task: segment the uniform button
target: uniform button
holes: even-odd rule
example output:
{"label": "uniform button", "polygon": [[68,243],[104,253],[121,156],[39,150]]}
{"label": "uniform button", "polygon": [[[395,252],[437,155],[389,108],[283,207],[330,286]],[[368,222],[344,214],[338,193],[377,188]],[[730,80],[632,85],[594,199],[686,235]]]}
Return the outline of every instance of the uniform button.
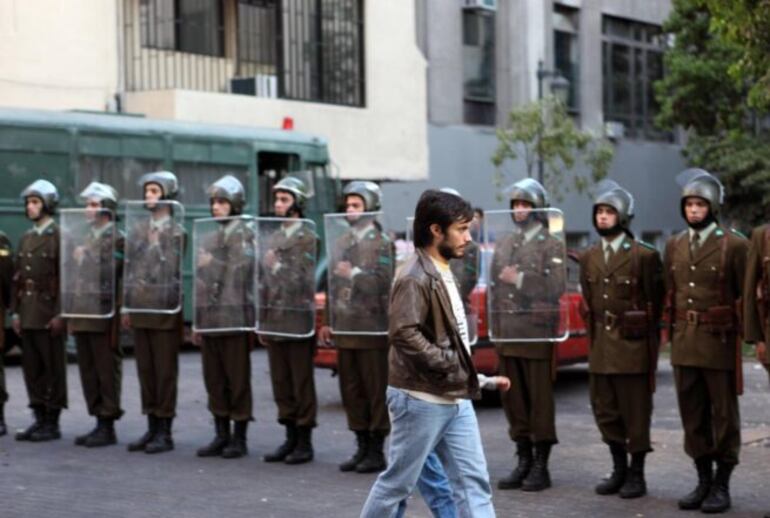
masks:
{"label": "uniform button", "polygon": [[28,271],[32,270],[31,269],[31,267],[29,266],[25,266],[25,269]]}
{"label": "uniform button", "polygon": [[687,299],[688,304],[692,304],[693,302],[694,301],[690,298]]}
{"label": "uniform button", "polygon": [[695,269],[697,268],[693,265],[694,266],[690,266],[690,270],[693,271],[697,270]]}
{"label": "uniform button", "polygon": [[605,330],[609,331],[611,330],[611,326],[607,325],[609,326],[605,326]]}
{"label": "uniform button", "polygon": [[608,284],[610,282],[609,278],[605,278],[604,281],[605,284]]}
{"label": "uniform button", "polygon": [[603,294],[603,297],[604,299],[608,299],[608,294]]}
{"label": "uniform button", "polygon": [[693,282],[689,282],[689,286],[691,287],[695,287],[695,283]]}

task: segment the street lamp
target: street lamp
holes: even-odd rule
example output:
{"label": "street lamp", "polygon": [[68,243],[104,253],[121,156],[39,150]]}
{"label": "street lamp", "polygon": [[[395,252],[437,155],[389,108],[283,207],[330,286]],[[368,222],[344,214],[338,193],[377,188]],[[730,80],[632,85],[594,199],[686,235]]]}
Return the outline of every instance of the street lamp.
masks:
{"label": "street lamp", "polygon": [[[543,81],[548,78],[552,79],[550,83],[550,89],[556,99],[561,103],[566,105],[569,95],[570,83],[568,79],[562,75],[560,71],[546,70],[544,67],[543,61],[539,61],[537,70],[538,90],[538,101],[542,101],[543,97]],[[542,185],[544,174],[544,166],[541,145],[542,133],[538,137],[538,180]]]}

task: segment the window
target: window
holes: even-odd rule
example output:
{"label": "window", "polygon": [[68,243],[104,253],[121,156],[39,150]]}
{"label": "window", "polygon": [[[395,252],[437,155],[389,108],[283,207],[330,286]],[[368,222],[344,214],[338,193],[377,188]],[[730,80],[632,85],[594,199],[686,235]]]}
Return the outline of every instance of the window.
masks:
{"label": "window", "polygon": [[364,17],[362,0],[285,0],[282,4],[281,37],[284,42],[280,58],[283,68],[279,86],[281,97],[354,106],[364,106]]}
{"label": "window", "polygon": [[137,200],[142,198],[143,194],[138,183],[141,176],[146,173],[163,169],[163,165],[161,161],[114,157],[86,156],[80,156],[76,178],[76,192],[81,192],[91,181],[98,180],[113,186],[118,192],[120,200]]}
{"label": "window", "polygon": [[180,184],[180,194],[178,200],[185,205],[208,206],[209,202],[207,191],[208,187],[214,182],[226,174],[234,175],[242,183],[248,194],[248,171],[242,167],[196,162],[184,162],[176,161],[173,166],[172,170],[178,177]]}
{"label": "window", "polygon": [[277,0],[238,0],[238,44],[239,76],[254,76],[258,74],[276,74],[277,53],[276,49],[277,7]]}
{"label": "window", "polygon": [[554,64],[557,71],[569,81],[569,89],[567,99],[567,107],[570,112],[577,112],[579,108],[579,60],[578,37],[579,31],[578,18],[579,12],[575,9],[556,4],[554,8],[553,18],[554,34]]}
{"label": "window", "polygon": [[465,115],[465,122],[472,124],[484,124],[493,125],[495,112],[495,15],[494,11],[479,9],[464,9],[462,13],[463,27],[463,76]]}
{"label": "window", "polygon": [[300,169],[300,159],[298,155],[294,154],[264,152],[260,152],[257,159],[258,175],[258,190],[259,194],[258,209],[258,215],[270,215],[273,211],[273,198],[272,187],[281,179],[290,173],[294,173]]}
{"label": "window", "polygon": [[214,56],[224,56],[223,0],[140,0],[139,9],[141,42],[142,46]]}
{"label": "window", "polygon": [[[180,88],[196,90],[227,92],[354,106],[365,106],[364,17],[364,0],[136,0],[139,6],[138,19],[132,2],[124,2],[125,73],[128,91]],[[154,53],[141,51],[148,48],[176,51],[160,58]],[[194,59],[185,54],[222,57],[227,60]]]}
{"label": "window", "polygon": [[660,27],[606,16],[603,19],[603,100],[605,121],[624,123],[626,135],[631,137],[657,139],[670,139],[672,135],[656,130],[653,121],[659,109],[654,96],[654,82],[662,78],[664,73],[662,55],[664,48],[664,41]]}

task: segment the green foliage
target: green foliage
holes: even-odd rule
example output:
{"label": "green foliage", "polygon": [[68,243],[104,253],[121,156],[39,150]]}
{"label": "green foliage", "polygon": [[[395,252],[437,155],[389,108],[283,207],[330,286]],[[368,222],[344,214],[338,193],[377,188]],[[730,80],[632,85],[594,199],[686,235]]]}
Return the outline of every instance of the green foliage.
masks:
{"label": "green foliage", "polygon": [[750,85],[747,101],[749,106],[757,110],[765,112],[770,111],[770,0],[706,0],[712,14],[712,27],[715,33],[739,49],[738,59],[731,65],[729,71],[732,78],[739,83]]}
{"label": "green foliage", "polygon": [[[770,0],[674,0],[672,12],[663,29],[673,36],[673,44],[664,57],[666,76],[655,84],[656,97],[662,108],[655,122],[663,128],[685,127],[690,133],[683,153],[690,165],[703,168],[719,176],[726,188],[725,214],[744,228],[763,222],[767,215],[765,208],[770,202],[770,152],[767,135],[761,132],[757,121],[767,115],[770,104],[762,100],[768,92],[768,72],[770,68],[770,25],[762,25],[770,22]],[[765,45],[765,53],[757,52],[760,45]],[[758,34],[758,27],[766,27],[765,33]],[[762,3],[765,10],[761,13],[757,9]]]}
{"label": "green foliage", "polygon": [[542,157],[544,173],[543,183],[553,198],[559,201],[570,188],[566,177],[573,169],[578,160],[582,160],[589,168],[590,172],[588,176],[572,174],[572,188],[579,193],[584,193],[594,184],[607,176],[614,153],[611,143],[578,128],[562,104],[553,97],[547,97],[539,101],[533,102],[513,110],[509,115],[509,127],[497,129],[498,146],[491,159],[496,168],[494,182],[497,187],[502,187],[506,180],[503,167],[507,161],[515,161],[521,157],[525,165],[527,176],[536,178],[539,157]]}

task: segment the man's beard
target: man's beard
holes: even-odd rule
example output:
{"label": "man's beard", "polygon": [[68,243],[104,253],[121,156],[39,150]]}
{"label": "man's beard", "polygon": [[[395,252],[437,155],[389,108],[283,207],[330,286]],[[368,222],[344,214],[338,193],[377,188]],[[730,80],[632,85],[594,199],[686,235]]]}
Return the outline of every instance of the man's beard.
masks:
{"label": "man's beard", "polygon": [[611,237],[616,236],[623,232],[623,229],[618,222],[615,225],[609,228],[603,228],[596,226],[597,233],[602,237]]}
{"label": "man's beard", "polygon": [[458,255],[454,250],[456,249],[445,243],[438,244],[437,250],[442,257],[448,261],[450,260],[459,258],[463,256],[463,254]]}
{"label": "man's beard", "polygon": [[690,223],[692,222],[687,221],[688,226],[694,230],[697,231],[703,230],[713,222],[716,221],[710,210],[706,217],[702,220],[698,222]]}

